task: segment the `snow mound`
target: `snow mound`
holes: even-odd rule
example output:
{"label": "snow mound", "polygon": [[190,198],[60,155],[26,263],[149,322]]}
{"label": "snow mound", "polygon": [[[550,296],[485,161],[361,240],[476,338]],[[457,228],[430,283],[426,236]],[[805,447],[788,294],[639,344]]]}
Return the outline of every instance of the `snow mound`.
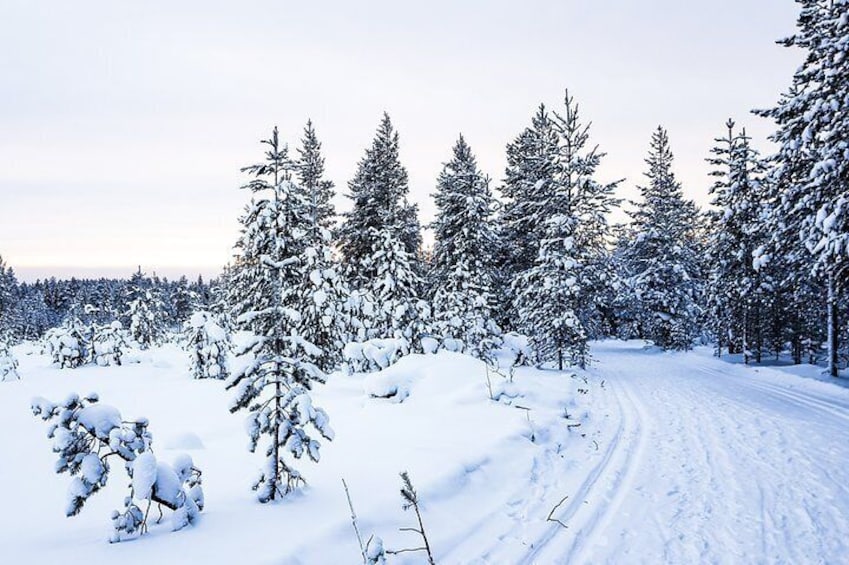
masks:
{"label": "snow mound", "polygon": [[366,394],[373,398],[385,398],[390,399],[394,402],[400,403],[409,397],[412,384],[418,377],[417,375],[393,372],[392,373],[380,372],[368,375],[363,382],[363,388]]}
{"label": "snow mound", "polygon": [[438,339],[431,337],[421,337],[420,342],[422,349],[425,354],[431,354],[436,353],[439,348],[440,343]]}

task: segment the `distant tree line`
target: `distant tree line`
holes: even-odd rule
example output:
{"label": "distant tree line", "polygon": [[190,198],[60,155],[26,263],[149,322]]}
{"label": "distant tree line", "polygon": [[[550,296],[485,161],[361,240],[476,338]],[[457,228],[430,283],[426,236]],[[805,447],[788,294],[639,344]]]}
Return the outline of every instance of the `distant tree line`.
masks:
{"label": "distant tree line", "polygon": [[173,281],[154,275],[148,276],[140,270],[125,279],[58,279],[54,277],[30,283],[18,281],[13,269],[0,256],[0,334],[14,341],[39,339],[49,329],[59,326],[69,319],[75,319],[86,325],[106,325],[117,320],[126,327],[130,326],[132,311],[131,304],[144,292],[149,292],[157,323],[164,328],[180,328],[195,309],[211,307],[216,291],[217,281],[205,282],[202,277],[190,282],[185,276]]}

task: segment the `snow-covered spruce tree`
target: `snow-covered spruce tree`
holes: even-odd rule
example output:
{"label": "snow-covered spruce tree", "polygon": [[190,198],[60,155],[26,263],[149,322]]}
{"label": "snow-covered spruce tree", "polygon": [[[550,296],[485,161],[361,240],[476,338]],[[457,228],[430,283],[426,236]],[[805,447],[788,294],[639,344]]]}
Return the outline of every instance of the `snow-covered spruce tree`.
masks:
{"label": "snow-covered spruce tree", "polygon": [[91,357],[93,362],[100,366],[118,365],[122,365],[122,360],[128,347],[126,333],[120,321],[114,321],[109,324],[102,325],[95,328],[92,334]]}
{"label": "snow-covered spruce tree", "polygon": [[21,294],[21,288],[12,267],[6,265],[1,255],[0,257],[0,336],[5,335],[7,340],[11,343],[15,343],[24,337],[25,326],[24,321],[28,313],[24,306]]}
{"label": "snow-covered spruce tree", "polygon": [[418,291],[420,281],[413,267],[413,262],[399,236],[399,229],[395,226],[384,226],[379,232],[373,235],[375,245],[372,253],[367,262],[368,267],[374,270],[375,275],[369,287],[370,294],[374,302],[374,317],[371,323],[372,330],[377,337],[403,339],[411,346],[417,342],[421,336],[415,332],[418,315]]}
{"label": "snow-covered spruce tree", "polygon": [[[550,112],[541,105],[531,124],[507,149],[508,169],[502,192],[507,200],[500,218],[501,260],[506,268],[504,274],[508,287],[520,274],[535,266],[544,239],[549,236],[547,220],[557,214],[566,214],[572,217],[571,228],[574,241],[574,257],[578,262],[579,287],[581,294],[577,315],[591,337],[602,337],[612,331],[613,313],[610,309],[610,299],[616,285],[616,273],[609,252],[612,235],[607,219],[609,212],[620,202],[612,196],[620,181],[604,184],[595,179],[596,171],[605,154],[589,146],[589,125],[581,124],[578,105],[567,90],[562,113]],[[514,312],[510,317],[519,320]]]}
{"label": "snow-covered spruce tree", "polygon": [[154,290],[145,290],[139,297],[129,302],[128,307],[128,315],[130,319],[129,329],[131,338],[138,344],[141,349],[147,349],[159,342],[164,332],[159,315],[159,301]]}
{"label": "snow-covered spruce tree", "polygon": [[377,275],[377,265],[368,260],[379,243],[379,235],[389,226],[402,232],[394,235],[403,241],[407,254],[415,261],[418,257],[421,236],[417,232],[416,207],[407,203],[406,198],[409,191],[407,172],[399,160],[399,138],[388,115],[385,113],[372,144],[359,164],[355,176],[349,183],[348,197],[354,202],[350,212],[346,213],[338,234],[338,246],[342,256],[343,267],[352,289],[364,289]]}
{"label": "snow-covered spruce tree", "polygon": [[345,343],[345,316],[343,311],[348,295],[347,287],[341,275],[339,266],[334,256],[330,231],[335,221],[335,211],[332,205],[333,183],[323,179],[324,160],[320,152],[321,146],[317,139],[311,122],[307,122],[297,165],[297,171],[300,182],[296,187],[302,191],[306,203],[304,232],[300,242],[304,245],[301,269],[307,276],[298,288],[303,306],[301,326],[303,330],[302,337],[322,351],[314,361],[322,371],[329,372],[338,367],[342,361],[341,353]]}
{"label": "snow-covered spruce tree", "polygon": [[130,337],[138,344],[141,349],[147,349],[159,342],[164,333],[163,316],[163,307],[159,292],[153,281],[145,276],[140,269],[133,275],[127,285],[126,298],[127,309],[125,314],[128,321]]}
{"label": "snow-covered spruce tree", "polygon": [[373,297],[368,289],[351,289],[342,307],[344,330],[343,334],[346,345],[352,342],[364,342],[376,336],[372,326],[375,316],[375,306]]}
{"label": "snow-covered spruce tree", "polygon": [[838,306],[844,299],[846,290],[849,241],[849,161],[846,142],[849,136],[849,44],[846,40],[849,29],[849,3],[845,0],[800,0],[801,11],[797,24],[797,33],[781,42],[786,46],[800,48],[805,51],[805,60],[793,76],[791,87],[776,107],[757,113],[775,120],[778,128],[771,139],[779,145],[778,154],[772,159],[775,165],[774,178],[782,193],[780,212],[791,234],[800,238],[812,256],[815,271],[827,290],[822,298],[828,318],[829,372],[836,377],[838,373],[838,335],[839,331]]}
{"label": "snow-covered spruce tree", "polygon": [[410,203],[405,197],[400,207],[399,217],[400,229],[400,239],[404,245],[404,249],[411,259],[413,268],[418,276],[423,277],[425,270],[423,263],[422,242],[423,244],[422,229],[418,216],[418,204]]}
{"label": "snow-covered spruce tree", "polygon": [[30,285],[25,283],[21,287],[21,297],[20,301],[21,319],[21,338],[31,340],[39,340],[49,328],[55,326],[53,318],[55,314],[48,308],[44,298],[44,294],[40,282]]}
{"label": "snow-covered spruce tree", "polygon": [[613,227],[614,235],[614,246],[611,256],[611,261],[616,271],[617,288],[610,302],[613,314],[611,335],[624,340],[641,338],[640,320],[637,296],[632,285],[634,282],[628,274],[628,267],[626,258],[632,243],[633,230],[626,224],[618,224]]}
{"label": "snow-covered spruce tree", "polygon": [[90,497],[106,486],[111,469],[111,456],[123,462],[131,480],[129,495],[125,498],[123,510],[112,512],[113,531],[110,541],[114,542],[144,534],[148,528],[147,519],[152,505],[164,506],[173,511],[171,524],[174,531],[194,523],[203,507],[203,495],[199,471],[187,455],[180,455],[173,466],[157,460],[151,450],[152,437],[148,429],[148,421],[143,418],[133,421],[123,421],[119,411],[111,406],[100,404],[95,393],[82,398],[76,394],[72,394],[59,405],[38,397],[31,402],[32,413],[51,424],[47,436],[53,440],[53,451],[59,455],[55,468],[57,473],[67,473],[73,477],[68,489],[67,505],[65,511],[67,516],[77,515]]}
{"label": "snow-covered spruce tree", "polygon": [[182,276],[179,280],[171,284],[167,297],[162,301],[166,303],[166,310],[170,310],[169,323],[178,327],[183,323],[188,320],[193,311],[193,307],[199,298],[196,293],[192,291],[186,277]]}
{"label": "snow-covered spruce tree", "polygon": [[559,147],[559,137],[554,120],[544,105],[540,105],[532,120],[532,124],[507,146],[507,167],[501,191],[505,201],[501,216],[504,227],[502,238],[509,251],[505,268],[509,279],[532,267],[537,257],[545,228],[538,222],[553,191],[558,171]]}
{"label": "snow-covered spruce tree", "polygon": [[244,186],[253,193],[252,202],[242,220],[242,232],[237,245],[240,251],[236,266],[239,281],[234,308],[239,314],[235,321],[240,329],[250,331],[254,336],[237,354],[250,356],[251,362],[227,381],[227,388],[237,391],[230,411],[247,410],[251,452],[255,451],[264,437],[266,462],[254,486],[260,502],[267,502],[286,495],[305,481],[286,456],[300,458],[306,453],[314,462],[319,460],[319,442],[308,434],[311,428],[330,441],[333,436],[327,413],[313,406],[309,392],[314,382],[324,382],[326,376],[312,361],[322,353],[302,336],[306,294],[302,291],[309,276],[304,265],[302,237],[309,223],[305,215],[306,203],[302,191],[292,181],[293,166],[275,128],[270,139],[262,141],[268,146],[265,161],[242,169],[254,178]]}
{"label": "snow-covered spruce tree", "polygon": [[660,127],[653,133],[648,159],[647,185],[640,188],[643,199],[631,214],[631,241],[623,256],[630,280],[629,285],[636,297],[638,322],[640,336],[665,349],[689,349],[698,332],[698,320],[700,313],[698,302],[700,264],[695,230],[698,222],[698,211],[692,202],[684,199],[680,185],[671,168],[673,159],[666,130]]}
{"label": "snow-covered spruce tree", "polygon": [[[586,365],[588,333],[598,338],[613,330],[610,304],[616,278],[609,250],[611,234],[606,215],[619,202],[612,196],[618,182],[603,184],[596,180],[596,171],[604,154],[587,147],[590,127],[580,123],[578,105],[566,91],[563,113],[539,113],[536,122],[550,124],[554,154],[547,143],[543,156],[546,178],[535,183],[535,192],[528,192],[513,205],[522,205],[534,216],[520,219],[524,223],[532,223],[536,232],[537,255],[532,265],[514,276],[512,283],[517,328],[528,336],[536,352],[536,363],[556,362],[562,370],[564,362]],[[524,156],[534,164],[534,154]]]}
{"label": "snow-covered spruce tree", "polygon": [[764,208],[764,193],[760,179],[765,170],[744,130],[740,133],[735,132],[733,120],[728,120],[726,137],[717,139],[709,163],[715,167],[711,174],[716,180],[711,189],[713,209],[708,213],[709,237],[707,248],[709,270],[706,288],[706,302],[709,309],[709,325],[717,341],[717,353],[721,354],[723,346],[731,353],[742,352],[746,363],[753,357],[756,362],[760,362],[764,349],[769,320],[767,306],[772,285],[766,269],[755,269],[755,251],[767,243],[768,234],[761,229],[761,215]]}
{"label": "snow-covered spruce tree", "polygon": [[496,345],[500,333],[493,316],[495,275],[494,266],[497,241],[492,219],[494,202],[489,186],[489,179],[481,173],[471,149],[461,135],[453,148],[453,158],[445,164],[437,180],[437,190],[434,196],[437,210],[436,220],[431,224],[435,239],[431,270],[429,274],[434,332],[444,338],[455,338],[462,341],[467,352],[479,358],[486,358],[490,350]]}
{"label": "snow-covered spruce tree", "polygon": [[18,372],[18,362],[13,353],[12,353],[7,341],[0,335],[0,382],[15,380],[19,380],[20,376]]}
{"label": "snow-covered spruce tree", "polygon": [[225,329],[216,323],[212,315],[204,311],[197,311],[190,316],[184,331],[184,345],[189,355],[189,367],[193,378],[198,379],[208,378],[219,379],[226,379],[229,375],[227,354],[231,347],[230,338]]}
{"label": "snow-covered spruce tree", "polygon": [[348,339],[343,351],[347,369],[354,372],[376,371],[386,368],[414,349],[423,350],[422,337],[432,334],[430,305],[417,297],[416,288],[420,286],[420,280],[412,265],[403,243],[397,235],[400,231],[389,226],[384,228],[376,237],[376,247],[367,261],[376,265],[376,276],[366,288],[350,293],[342,309]]}
{"label": "snow-covered spruce tree", "polygon": [[336,213],[332,201],[335,194],[333,182],[324,178],[325,160],[321,153],[321,144],[318,139],[311,120],[305,126],[300,148],[298,149],[297,170],[297,176],[300,188],[304,190],[307,196],[308,216],[313,223],[327,230],[334,228]]}
{"label": "snow-covered spruce tree", "polygon": [[317,225],[308,227],[308,236],[304,238],[308,246],[303,250],[301,269],[306,276],[296,290],[300,296],[302,337],[320,351],[312,361],[324,372],[330,372],[339,367],[342,361],[341,353],[346,341],[346,315],[344,310],[349,294],[347,287],[339,271],[339,266],[333,255],[330,232]]}
{"label": "snow-covered spruce tree", "polygon": [[[572,216],[573,258],[577,261],[578,299],[576,314],[589,338],[602,338],[611,335],[611,300],[618,282],[610,251],[613,232],[608,222],[608,214],[621,202],[612,195],[621,181],[602,183],[596,180],[597,169],[605,155],[595,147],[588,147],[590,125],[581,123],[578,105],[567,90],[565,94],[563,113],[553,112],[555,127],[559,137],[556,175],[552,194],[541,208],[540,223],[547,228],[543,238],[548,239],[552,234],[546,220],[561,214]],[[559,228],[555,230],[555,238],[563,235]]]}
{"label": "snow-covered spruce tree", "polygon": [[234,270],[232,265],[228,264],[223,267],[221,274],[210,282],[209,289],[208,310],[218,324],[229,332],[234,326],[231,307],[229,301],[231,297],[231,286],[234,282]]}
{"label": "snow-covered spruce tree", "polygon": [[496,302],[501,305],[496,314],[496,320],[505,329],[516,329],[517,316],[512,309],[513,301],[509,291],[512,281],[521,273],[532,267],[539,253],[544,227],[540,222],[542,211],[553,191],[558,168],[559,138],[553,118],[544,105],[540,105],[529,126],[512,142],[508,144],[506,150],[507,166],[503,183],[500,190],[505,202],[498,217],[499,250],[497,264],[501,265],[500,279],[496,287],[501,290]]}
{"label": "snow-covered spruce tree", "polygon": [[758,229],[760,233],[769,235],[768,241],[754,251],[753,267],[766,279],[770,279],[773,283],[770,299],[770,327],[769,337],[772,349],[776,356],[788,349],[795,364],[806,362],[815,363],[820,356],[822,343],[826,340],[825,330],[827,326],[826,313],[822,306],[822,297],[826,295],[826,287],[821,277],[812,276],[813,258],[798,234],[798,224],[793,220],[799,216],[786,214],[783,200],[784,188],[776,180],[776,171],[781,169],[773,169],[763,183],[765,195]]}
{"label": "snow-covered spruce tree", "polygon": [[576,258],[574,231],[575,218],[567,214],[558,214],[546,219],[546,235],[534,266],[520,274],[515,280],[513,290],[516,296],[516,307],[520,330],[528,336],[535,356],[535,364],[540,365],[550,362],[556,362],[558,369],[562,371],[566,362],[584,367],[588,356],[587,335],[576,313],[578,308],[580,266]]}

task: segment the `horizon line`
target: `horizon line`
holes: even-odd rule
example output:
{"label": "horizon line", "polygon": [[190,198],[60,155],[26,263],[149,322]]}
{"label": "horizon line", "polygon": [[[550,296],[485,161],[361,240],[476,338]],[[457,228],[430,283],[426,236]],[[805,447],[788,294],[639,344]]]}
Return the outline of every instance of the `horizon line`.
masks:
{"label": "horizon line", "polygon": [[171,280],[178,279],[184,276],[191,280],[201,276],[206,280],[217,277],[223,269],[224,265],[147,265],[143,264],[125,265],[80,266],[66,265],[37,265],[17,266],[13,264],[6,264],[12,268],[19,282],[33,283],[39,280],[48,280],[52,278],[63,280],[74,278],[79,279],[127,279],[140,268],[148,276],[157,276]]}

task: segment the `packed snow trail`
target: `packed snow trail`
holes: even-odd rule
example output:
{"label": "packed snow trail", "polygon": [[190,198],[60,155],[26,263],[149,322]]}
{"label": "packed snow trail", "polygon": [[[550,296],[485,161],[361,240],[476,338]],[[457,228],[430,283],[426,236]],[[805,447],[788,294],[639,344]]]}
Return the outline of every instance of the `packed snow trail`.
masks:
{"label": "packed snow trail", "polygon": [[697,353],[678,354],[650,352],[634,342],[603,342],[594,346],[596,379],[604,380],[617,401],[611,405],[621,410],[621,424],[609,442],[617,451],[592,472],[585,492],[575,493],[579,505],[560,519],[574,527],[557,530],[538,540],[525,561],[543,563],[848,563],[849,555],[849,445],[844,438],[849,422],[849,390],[784,374],[776,370],[738,366]]}

